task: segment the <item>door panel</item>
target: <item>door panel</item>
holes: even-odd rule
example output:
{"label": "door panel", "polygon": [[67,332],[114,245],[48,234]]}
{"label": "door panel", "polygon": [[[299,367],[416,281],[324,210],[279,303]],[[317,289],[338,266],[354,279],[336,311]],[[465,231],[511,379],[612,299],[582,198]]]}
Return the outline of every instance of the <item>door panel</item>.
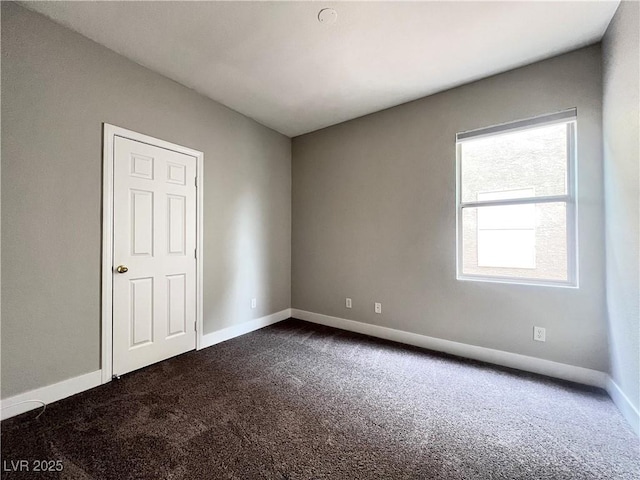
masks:
{"label": "door panel", "polygon": [[[195,348],[196,292],[196,189],[195,185],[196,157],[116,136],[114,146],[114,223],[113,324],[113,374],[120,375]],[[128,269],[122,273],[116,272],[119,264]]]}
{"label": "door panel", "polygon": [[170,275],[166,277],[167,281],[168,322],[167,337],[168,337],[186,332],[186,321],[187,317],[186,306],[186,288],[187,282],[184,274],[179,274],[175,275]]}
{"label": "door panel", "polygon": [[152,277],[133,279],[130,280],[130,294],[131,314],[129,315],[130,333],[130,347],[136,347],[147,344],[153,343],[153,279]]}
{"label": "door panel", "polygon": [[168,204],[167,208],[168,216],[168,249],[167,254],[174,255],[184,256],[186,253],[185,243],[186,239],[186,208],[187,200],[184,196],[172,195],[167,195]]}
{"label": "door panel", "polygon": [[153,192],[130,189],[131,198],[130,202],[131,208],[131,225],[132,231],[131,256],[146,256],[153,257],[154,234],[153,227],[154,197]]}

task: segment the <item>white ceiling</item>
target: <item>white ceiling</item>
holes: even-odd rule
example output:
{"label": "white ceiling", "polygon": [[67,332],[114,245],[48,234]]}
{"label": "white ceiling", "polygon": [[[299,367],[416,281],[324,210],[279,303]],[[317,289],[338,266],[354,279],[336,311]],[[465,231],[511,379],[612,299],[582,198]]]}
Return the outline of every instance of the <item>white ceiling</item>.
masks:
{"label": "white ceiling", "polygon": [[[27,2],[23,4],[137,62],[193,89],[286,135],[295,136],[399,104],[584,46],[600,40],[618,5],[619,0],[583,2],[259,2]],[[320,24],[317,19],[318,12],[324,7],[334,7],[339,14],[334,25]]]}

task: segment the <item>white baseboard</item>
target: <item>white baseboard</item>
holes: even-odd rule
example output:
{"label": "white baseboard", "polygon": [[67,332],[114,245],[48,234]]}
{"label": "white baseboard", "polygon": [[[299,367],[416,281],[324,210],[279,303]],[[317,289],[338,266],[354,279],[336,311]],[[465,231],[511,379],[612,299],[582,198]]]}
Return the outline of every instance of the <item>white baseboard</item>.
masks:
{"label": "white baseboard", "polygon": [[[40,408],[43,403],[48,404],[90,389],[102,384],[102,371],[98,370],[54,384],[32,390],[0,401],[0,418],[3,420],[34,409]],[[203,336],[201,344],[202,348],[210,346],[276,323],[291,317],[291,309],[286,309],[279,312],[220,330]]]}
{"label": "white baseboard", "polygon": [[200,349],[209,347],[222,342],[285,320],[291,317],[291,309],[287,309],[259,318],[245,322],[241,324],[235,325],[210,333],[203,335],[200,344]]}
{"label": "white baseboard", "polygon": [[606,388],[608,375],[603,372],[523,355],[431,337],[423,335],[321,314],[295,309],[291,309],[292,317],[311,322],[389,340],[463,357],[477,360],[570,381],[602,388]]}
{"label": "white baseboard", "polygon": [[635,433],[640,436],[640,413],[623,391],[611,377],[608,377],[606,389],[614,403],[628,422]]}
{"label": "white baseboard", "polygon": [[1,419],[3,420],[28,411],[42,407],[42,402],[48,404],[65,398],[95,387],[101,385],[101,369],[93,372],[85,374],[54,384],[32,390],[0,401],[1,409]]}
{"label": "white baseboard", "polygon": [[[640,436],[640,413],[621,389],[608,375],[602,372],[518,354],[441,339],[394,329],[296,309],[286,309],[279,312],[207,334],[202,337],[202,348],[208,347],[293,317],[310,322],[407,344],[486,362],[606,389],[617,407],[636,433]],[[101,369],[51,385],[35,389],[0,401],[0,418],[3,420],[40,407],[42,402],[48,404],[101,385]]]}

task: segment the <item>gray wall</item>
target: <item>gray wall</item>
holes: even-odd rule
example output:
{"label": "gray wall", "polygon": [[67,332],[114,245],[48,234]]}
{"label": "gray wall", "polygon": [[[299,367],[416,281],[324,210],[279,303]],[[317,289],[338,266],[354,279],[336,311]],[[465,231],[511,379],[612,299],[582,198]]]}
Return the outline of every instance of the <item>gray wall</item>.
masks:
{"label": "gray wall", "polygon": [[[3,1],[2,12],[2,398],[100,369],[101,174],[102,162],[102,121],[203,151],[205,155],[204,298],[205,333],[290,307],[290,235],[291,155],[289,139],[178,84],[148,70],[28,10]],[[250,310],[250,297],[258,298],[258,309]]]}
{"label": "gray wall", "polygon": [[608,305],[611,360],[611,375],[636,408],[640,409],[640,185],[640,113],[639,109],[640,75],[640,41],[639,2],[621,2],[603,41],[604,100],[603,105],[605,201],[606,213],[607,301]]}
{"label": "gray wall", "polygon": [[[602,120],[601,49],[596,45],[293,139],[292,307],[455,341],[492,348],[604,371],[608,369],[608,357],[604,283],[604,232],[602,166]],[[457,281],[455,261],[455,133],[570,108],[578,108],[580,288],[575,289]],[[547,327],[547,343],[532,341],[533,325]],[[373,311],[373,301],[383,302],[383,314],[377,316]],[[344,309],[344,297],[353,297],[353,310]]]}

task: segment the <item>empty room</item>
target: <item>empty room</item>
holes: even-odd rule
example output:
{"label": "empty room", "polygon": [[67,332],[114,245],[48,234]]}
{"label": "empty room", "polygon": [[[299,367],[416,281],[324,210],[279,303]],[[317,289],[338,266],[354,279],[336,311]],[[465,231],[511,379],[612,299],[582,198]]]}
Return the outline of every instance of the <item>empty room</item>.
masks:
{"label": "empty room", "polygon": [[0,478],[119,479],[529,479],[639,479],[640,470],[640,1],[330,1],[1,1],[1,169]]}

